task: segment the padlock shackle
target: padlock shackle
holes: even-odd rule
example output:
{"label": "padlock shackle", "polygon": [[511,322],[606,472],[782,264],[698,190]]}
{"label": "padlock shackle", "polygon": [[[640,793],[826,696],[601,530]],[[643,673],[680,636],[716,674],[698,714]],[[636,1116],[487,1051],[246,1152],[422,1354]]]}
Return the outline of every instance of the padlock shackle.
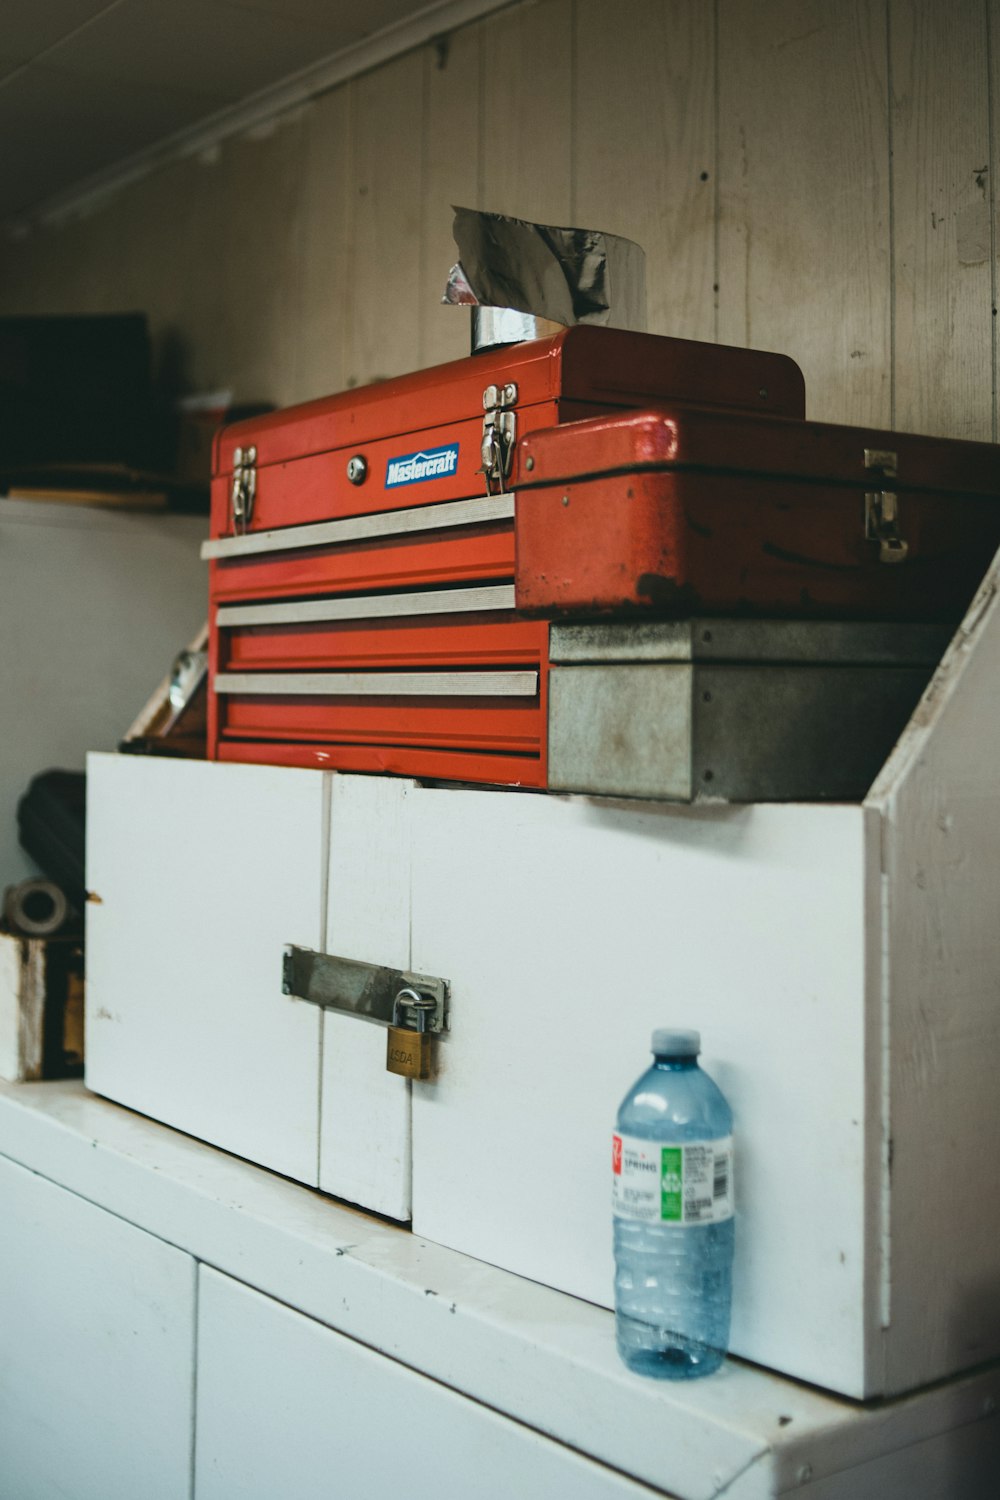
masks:
{"label": "padlock shackle", "polygon": [[[396,994],[393,1003],[393,1016],[392,1023],[394,1027],[400,1027],[399,1012],[401,1007],[415,1012],[417,1024],[414,1030],[419,1034],[426,1032],[428,1015],[436,1009],[436,1002],[430,997],[423,995],[412,987],[405,987]],[[410,1029],[405,1026],[399,1029]]]}

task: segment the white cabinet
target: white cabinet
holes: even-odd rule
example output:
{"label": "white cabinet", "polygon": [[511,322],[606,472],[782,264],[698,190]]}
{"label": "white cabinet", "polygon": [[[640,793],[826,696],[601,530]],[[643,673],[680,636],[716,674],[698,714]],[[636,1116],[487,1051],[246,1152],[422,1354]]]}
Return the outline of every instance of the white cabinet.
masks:
{"label": "white cabinet", "polygon": [[197,1432],[195,1500],[270,1500],[285,1494],[299,1500],[383,1500],[398,1493],[412,1500],[447,1500],[468,1495],[480,1500],[549,1500],[561,1494],[579,1500],[640,1500],[648,1489],[558,1444],[209,1269],[202,1268],[199,1294]]}
{"label": "white cabinet", "polygon": [[706,1065],[732,1103],[736,1121],[737,1242],[732,1347],[737,1353],[834,1388],[853,1389],[863,1377],[871,1255],[866,1218],[866,1171],[875,1142],[865,1129],[865,815],[859,807],[718,807],[691,811],[495,793],[423,790],[414,795],[413,967],[453,982],[452,1031],[440,1044],[438,1079],[413,1086],[413,1224],[415,1232],[606,1306],[612,1295],[610,1140],[616,1109],[630,1084],[649,1064],[649,1038],[654,1026],[693,1025],[702,1030]]}
{"label": "white cabinet", "polygon": [[[737,1120],[737,1245],[732,1349],[750,1360],[855,1397],[913,1389],[1000,1355],[1000,1196],[978,1183],[978,1164],[1000,1158],[998,989],[1000,985],[1000,806],[993,768],[1000,739],[1000,570],[992,570],[895,751],[863,804],[680,807],[232,765],[91,759],[89,1086],[236,1152],[412,1225],[419,1235],[600,1304],[611,1300],[608,1141],[616,1104],[645,1064],[652,1027],[680,1023],[703,1031],[706,1064],[731,1100]],[[439,1041],[437,1080],[410,1085],[385,1073],[385,1032],[360,1018],[324,1012],[280,994],[281,949],[290,942],[451,981],[451,1032]]]}
{"label": "white cabinet", "polygon": [[139,1495],[145,1500],[176,1500],[188,1494],[192,1441],[196,1264],[190,1256],[3,1157],[0,1168],[0,1500],[100,1500]]}
{"label": "white cabinet", "polygon": [[609,1312],[442,1247],[92,1096],[76,1081],[0,1087],[0,1500],[146,1500],[254,1500],[254,1496],[373,1500],[404,1492],[420,1500],[564,1496],[592,1500],[659,1495],[677,1500],[769,1500],[792,1493],[807,1500],[994,1500],[1000,1489],[1000,1362],[910,1396],[869,1403],[843,1400],[734,1359],[711,1379],[678,1383],[637,1378],[619,1364]]}

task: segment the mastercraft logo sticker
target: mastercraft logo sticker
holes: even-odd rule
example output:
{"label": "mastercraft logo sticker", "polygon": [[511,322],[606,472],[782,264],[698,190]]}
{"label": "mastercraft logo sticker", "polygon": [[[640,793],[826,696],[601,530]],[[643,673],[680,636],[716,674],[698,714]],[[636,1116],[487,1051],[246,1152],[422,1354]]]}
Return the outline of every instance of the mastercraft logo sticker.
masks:
{"label": "mastercraft logo sticker", "polygon": [[385,488],[397,487],[453,475],[457,471],[459,444],[455,443],[423,452],[418,452],[391,458],[387,464]]}

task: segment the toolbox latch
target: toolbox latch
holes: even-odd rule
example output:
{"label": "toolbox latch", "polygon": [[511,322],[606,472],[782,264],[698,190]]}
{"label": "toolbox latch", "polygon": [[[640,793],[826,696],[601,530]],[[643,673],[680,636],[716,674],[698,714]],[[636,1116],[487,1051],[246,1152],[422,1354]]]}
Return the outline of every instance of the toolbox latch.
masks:
{"label": "toolbox latch", "polygon": [[[881,489],[865,493],[865,539],[878,543],[880,562],[892,564],[904,561],[908,554],[908,543],[899,535],[900,513],[898,495],[894,490]],[[881,479],[893,479],[897,476],[898,457],[895,451],[864,449],[864,467],[868,473]]]}
{"label": "toolbox latch", "polygon": [[256,469],[257,451],[255,445],[244,449],[238,446],[233,452],[233,472],[230,497],[233,533],[238,535],[246,532],[252,517],[256,490]]}
{"label": "toolbox latch", "polygon": [[481,450],[482,464],[480,471],[486,478],[486,494],[503,494],[509,477],[516,438],[516,415],[513,409],[518,399],[518,387],[514,382],[501,385],[490,385],[485,389],[483,397],[484,414]]}

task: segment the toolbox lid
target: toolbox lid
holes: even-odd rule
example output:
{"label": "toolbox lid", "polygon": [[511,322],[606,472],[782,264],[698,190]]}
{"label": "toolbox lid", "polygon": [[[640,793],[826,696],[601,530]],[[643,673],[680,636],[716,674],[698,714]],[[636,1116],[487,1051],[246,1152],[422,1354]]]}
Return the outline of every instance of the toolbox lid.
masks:
{"label": "toolbox lid", "polygon": [[718,476],[728,474],[844,486],[984,496],[1000,495],[1000,445],[821,423],[765,414],[677,404],[577,421],[528,433],[518,444],[512,488],[527,491],[605,475],[649,471],[701,472]]}
{"label": "toolbox lid", "polygon": [[234,450],[255,447],[257,468],[483,416],[484,390],[491,385],[514,383],[517,387],[516,409],[556,399],[629,409],[656,401],[688,401],[800,416],[804,413],[804,381],[798,366],[788,356],[601,327],[575,326],[548,338],[502,348],[230,425],[216,435],[213,453],[214,476],[232,475]]}

